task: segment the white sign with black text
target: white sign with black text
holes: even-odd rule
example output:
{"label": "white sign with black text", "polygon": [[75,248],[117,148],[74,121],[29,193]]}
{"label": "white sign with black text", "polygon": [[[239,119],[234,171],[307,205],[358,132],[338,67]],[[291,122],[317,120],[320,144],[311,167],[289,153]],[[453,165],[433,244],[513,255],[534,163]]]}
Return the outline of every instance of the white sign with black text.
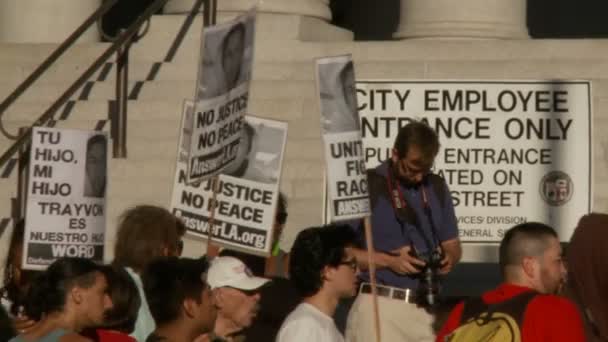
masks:
{"label": "white sign with black text", "polygon": [[[218,190],[215,206],[214,223],[212,231],[214,244],[258,255],[269,255],[271,247],[272,231],[279,191],[279,182],[286,139],[287,123],[250,116],[246,116],[238,149],[237,162],[227,168],[219,175]],[[186,182],[186,164],[183,149],[180,144],[176,169],[171,206],[172,212],[184,221],[189,235],[207,239],[213,199],[212,180],[207,180],[200,183],[190,184]],[[191,110],[192,103],[187,101],[184,116]],[[181,140],[187,139],[187,132],[182,134]]]}
{"label": "white sign with black text", "polygon": [[370,215],[370,205],[367,187],[367,178],[360,132],[356,98],[354,66],[350,55],[320,58],[316,60],[316,75],[319,98],[326,164],[329,210],[329,221],[335,221],[356,219]]}
{"label": "white sign with black text", "polygon": [[27,207],[26,210],[23,267],[27,269],[44,269],[59,257],[84,257],[99,262],[103,262],[104,239],[106,216],[106,204],[108,148],[108,136],[105,132],[61,129],[41,127],[33,127],[30,158]]}
{"label": "white sign with black text", "polygon": [[193,136],[189,140],[187,178],[189,183],[200,182],[218,174],[235,161],[243,116],[247,113],[254,46],[256,11],[254,9],[235,19],[203,30],[197,85],[195,93],[196,113],[187,119],[186,126]]}
{"label": "white sign with black text", "polygon": [[449,185],[457,216],[461,239],[465,242],[499,242],[506,230],[516,224],[531,221],[543,222],[556,228],[562,241],[568,241],[580,217],[590,211],[592,206],[591,171],[592,122],[590,88],[588,81],[370,81],[356,82],[366,165],[371,168],[388,158],[399,128],[414,120],[423,120],[436,130],[442,146],[435,162],[434,172],[444,177]]}

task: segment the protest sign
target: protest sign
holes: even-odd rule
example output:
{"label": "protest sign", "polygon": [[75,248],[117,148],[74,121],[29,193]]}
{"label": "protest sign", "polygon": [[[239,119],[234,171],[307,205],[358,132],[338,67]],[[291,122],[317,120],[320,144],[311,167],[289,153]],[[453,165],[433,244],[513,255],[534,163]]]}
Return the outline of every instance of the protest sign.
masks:
{"label": "protest sign", "polygon": [[32,134],[27,205],[26,210],[23,267],[27,269],[44,269],[56,259],[62,257],[84,257],[99,262],[103,261],[106,203],[108,143],[107,133],[92,131],[85,131],[38,127],[34,127]]}
{"label": "protest sign", "polygon": [[330,208],[328,209],[330,221],[348,220],[365,217],[370,214],[366,170],[364,161],[355,90],[354,66],[350,55],[320,58],[316,60],[317,87],[320,100],[321,122],[324,143]]}
{"label": "protest sign", "polygon": [[[286,138],[287,123],[247,116],[242,128],[236,162],[219,175],[213,218],[212,239],[216,244],[252,254],[269,255],[272,241],[272,230],[279,190],[279,181]],[[171,204],[172,212],[184,221],[189,235],[208,239],[209,225],[214,203],[213,198],[212,180],[207,180],[200,183],[188,184],[186,174],[187,165],[182,143],[189,133],[182,131],[180,142]],[[184,119],[194,103],[186,102],[184,113]]]}
{"label": "protest sign", "polygon": [[508,228],[520,223],[532,221],[544,222],[556,228],[562,241],[568,241],[579,218],[590,211],[592,203],[591,174],[591,120],[590,83],[583,81],[359,81],[357,89],[366,166],[371,168],[388,158],[399,128],[414,120],[421,120],[429,124],[438,134],[442,147],[435,161],[434,172],[445,179],[450,188],[462,241],[470,243],[499,242]]}
{"label": "protest sign", "polygon": [[239,136],[244,116],[247,110],[253,56],[255,28],[255,10],[251,10],[242,16],[223,24],[203,29],[198,77],[195,95],[196,110],[192,117],[187,120],[187,125],[192,134],[187,152],[189,157],[187,172],[187,178],[189,183],[202,181],[218,174],[226,167],[235,161]]}

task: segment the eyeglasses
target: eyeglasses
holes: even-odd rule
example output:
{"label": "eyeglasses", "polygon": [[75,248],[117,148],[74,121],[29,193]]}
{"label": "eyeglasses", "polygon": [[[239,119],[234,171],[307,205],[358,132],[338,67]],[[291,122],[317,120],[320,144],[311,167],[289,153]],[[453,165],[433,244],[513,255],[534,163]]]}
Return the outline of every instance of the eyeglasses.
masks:
{"label": "eyeglasses", "polygon": [[358,266],[356,259],[353,258],[353,259],[341,262],[337,265],[344,265],[348,266],[354,271],[356,271]]}
{"label": "eyeglasses", "polygon": [[429,166],[419,167],[413,167],[409,165],[408,164],[405,159],[401,159],[398,163],[398,169],[399,167],[401,173],[408,176],[413,176],[420,175],[425,176],[432,171],[433,167],[433,163]]}

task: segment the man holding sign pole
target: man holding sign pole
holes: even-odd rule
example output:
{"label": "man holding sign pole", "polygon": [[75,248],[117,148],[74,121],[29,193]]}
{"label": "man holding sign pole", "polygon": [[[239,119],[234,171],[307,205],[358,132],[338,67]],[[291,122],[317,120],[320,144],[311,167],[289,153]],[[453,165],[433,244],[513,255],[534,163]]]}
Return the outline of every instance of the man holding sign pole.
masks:
{"label": "man holding sign pole", "polygon": [[[444,180],[430,172],[439,149],[438,137],[430,127],[420,122],[413,122],[400,129],[394,144],[391,158],[367,173],[372,211],[372,231],[375,248],[374,260],[377,267],[376,278],[378,290],[382,337],[386,341],[434,341],[434,334],[432,329],[433,317],[428,310],[436,304],[439,287],[439,276],[448,273],[461,257],[461,248],[455,215],[450,193]],[[369,274],[363,273],[359,294],[349,314],[346,332],[346,340],[352,342],[372,341],[374,337],[372,314],[372,300]],[[367,250],[355,250],[356,259],[362,267],[367,266]]]}

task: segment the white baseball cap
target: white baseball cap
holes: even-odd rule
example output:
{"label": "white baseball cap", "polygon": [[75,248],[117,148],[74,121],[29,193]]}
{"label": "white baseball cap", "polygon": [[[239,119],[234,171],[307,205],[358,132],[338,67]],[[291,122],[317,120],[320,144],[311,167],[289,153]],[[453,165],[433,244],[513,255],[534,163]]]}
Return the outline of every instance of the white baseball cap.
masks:
{"label": "white baseball cap", "polygon": [[253,276],[251,271],[243,262],[236,258],[227,256],[221,256],[213,259],[207,273],[207,282],[212,290],[221,287],[230,287],[246,291],[251,290],[255,290],[261,287],[269,281],[269,279]]}

